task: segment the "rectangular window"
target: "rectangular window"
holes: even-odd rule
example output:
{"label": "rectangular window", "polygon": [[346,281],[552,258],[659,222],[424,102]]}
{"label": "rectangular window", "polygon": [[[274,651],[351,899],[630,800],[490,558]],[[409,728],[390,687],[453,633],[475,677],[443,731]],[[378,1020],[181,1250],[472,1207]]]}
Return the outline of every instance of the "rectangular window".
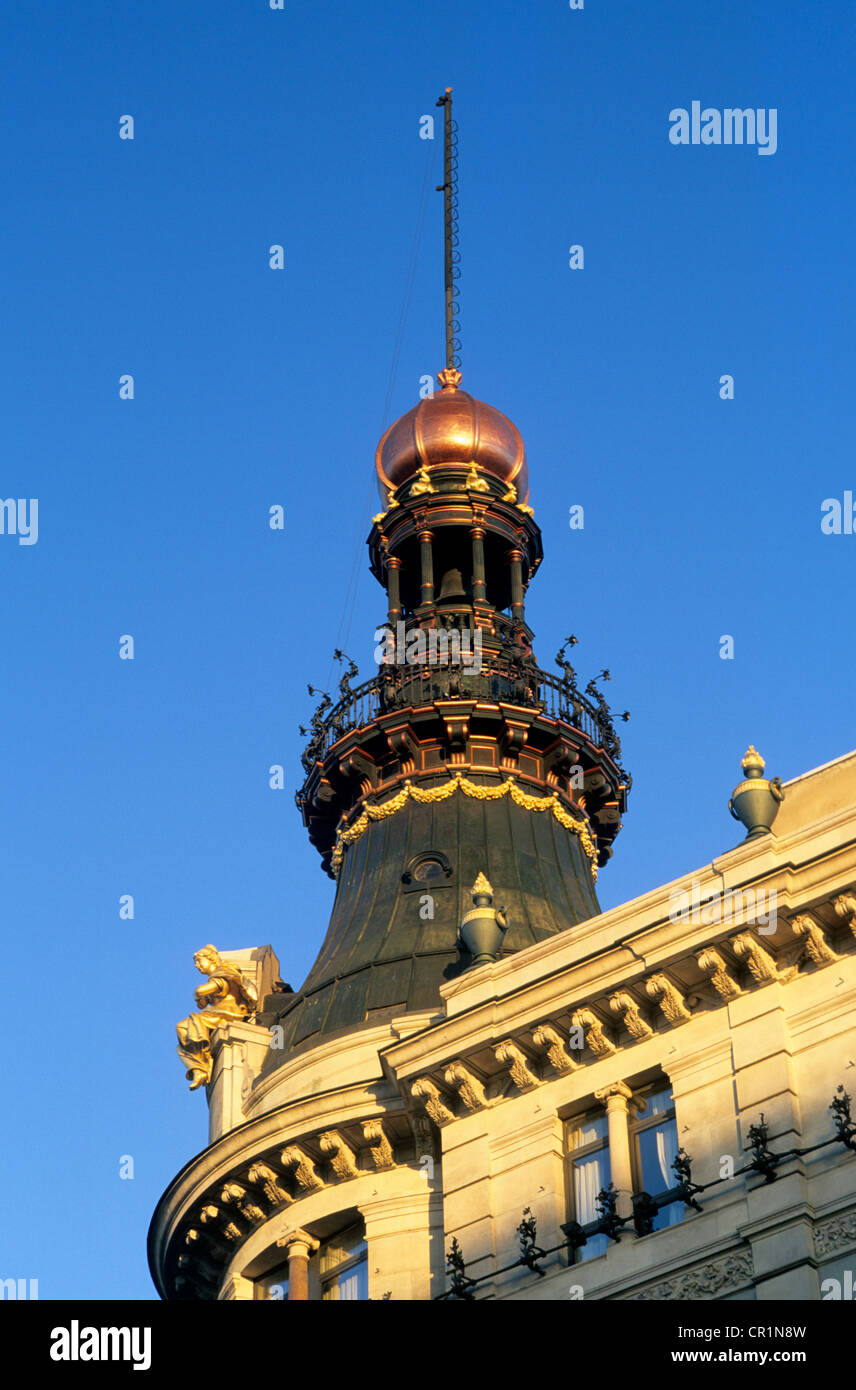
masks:
{"label": "rectangular window", "polygon": [[[632,1148],[635,1166],[635,1191],[646,1191],[652,1198],[677,1185],[678,1179],[672,1167],[679,1145],[674,1104],[671,1087],[660,1086],[643,1096],[646,1102],[646,1109],[640,1112],[630,1125]],[[653,1229],[657,1231],[684,1219],[685,1210],[683,1202],[674,1202],[661,1210],[653,1220]]]}
{"label": "rectangular window", "polygon": [[[596,1204],[597,1196],[610,1182],[607,1118],[602,1112],[569,1121],[566,1130],[570,1195],[573,1218],[582,1226],[598,1219],[599,1215]],[[576,1252],[577,1261],[588,1260],[604,1253],[609,1245],[608,1237],[602,1234],[591,1238]]]}
{"label": "rectangular window", "polygon": [[320,1252],[320,1269],[322,1300],[368,1300],[368,1273],[367,1248],[363,1229],[361,1225],[352,1227],[323,1243]]}

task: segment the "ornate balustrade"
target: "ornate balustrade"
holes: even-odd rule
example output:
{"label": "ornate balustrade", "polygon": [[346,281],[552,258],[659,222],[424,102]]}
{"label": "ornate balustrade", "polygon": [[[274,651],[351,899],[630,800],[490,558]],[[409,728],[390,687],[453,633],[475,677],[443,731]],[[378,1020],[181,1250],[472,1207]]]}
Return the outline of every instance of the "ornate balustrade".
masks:
{"label": "ornate balustrade", "polygon": [[477,670],[448,662],[434,665],[391,665],[382,667],[376,676],[349,691],[336,705],[316,714],[312,724],[312,736],[303,756],[304,769],[309,772],[314,764],[322,761],[331,747],[346,734],[371,722],[379,715],[399,709],[424,706],[438,700],[454,698],[500,701],[537,709],[580,730],[595,746],[602,747],[615,758],[620,757],[620,747],[610,721],[584,695],[560,677],[524,661],[490,658]]}

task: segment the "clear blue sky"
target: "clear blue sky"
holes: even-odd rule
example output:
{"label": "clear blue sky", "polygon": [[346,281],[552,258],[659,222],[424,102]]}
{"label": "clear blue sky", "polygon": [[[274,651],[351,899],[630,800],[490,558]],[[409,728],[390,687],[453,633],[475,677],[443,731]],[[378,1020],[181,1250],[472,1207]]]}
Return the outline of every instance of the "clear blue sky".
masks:
{"label": "clear blue sky", "polygon": [[[587,0],[579,13],[564,0],[461,0],[453,7],[287,0],[281,13],[262,0],[40,6],[9,0],[2,15],[2,497],[39,498],[38,544],[2,535],[2,875],[5,1054],[0,1276],[39,1278],[41,1297],[151,1297],[144,1242],[150,1212],[169,1179],[207,1140],[204,1097],[187,1091],[173,1028],[191,1005],[194,949],[274,944],[286,979],[299,986],[323,936],[334,893],[293,807],[309,681],[324,686],[337,641],[368,675],[384,596],[365,568],[375,443],[382,427],[416,401],[419,377],[442,366],[441,207],[433,192],[388,416],[383,414],[426,160],[441,149],[418,138],[419,119],[452,84],[460,128],[464,387],[509,413],[524,434],[546,558],[527,602],[542,666],[572,629],[583,676],[609,665],[634,789],[624,827],[598,889],[607,908],[708,861],[739,838],[726,806],[748,741],[767,755],[769,773],[791,778],[852,748],[855,669],[851,596],[856,537],[822,535],[820,502],[855,488],[854,453],[853,99],[854,9],[849,2]],[[668,113],[691,105],[777,108],[779,150],[670,145]],[[360,579],[351,622],[339,631],[354,564]],[[267,528],[270,504],[286,506],[285,533]],[[286,791],[268,789],[270,764],[286,766]],[[286,246],[285,272],[268,268],[270,244]],[[585,270],[568,268],[570,244],[585,245]],[[585,506],[585,531],[568,529],[570,505]],[[122,893],[135,894],[135,921],[119,920]],[[121,374],[135,375],[135,400],[119,401]],[[118,660],[123,633],[135,636],[136,660]],[[135,116],[135,141],[118,139],[122,115]],[[120,1155],[134,1156],[134,1181],[118,1179]],[[719,399],[719,378],[734,376],[735,400]],[[721,635],[734,636],[734,660],[719,659]]]}

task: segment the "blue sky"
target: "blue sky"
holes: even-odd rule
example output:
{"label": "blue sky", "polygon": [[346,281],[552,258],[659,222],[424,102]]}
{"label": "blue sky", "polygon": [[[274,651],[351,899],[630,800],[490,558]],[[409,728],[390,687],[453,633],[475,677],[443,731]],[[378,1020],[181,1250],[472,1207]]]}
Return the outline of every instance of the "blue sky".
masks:
{"label": "blue sky", "polygon": [[[299,985],[323,936],[334,893],[293,807],[309,681],[324,686],[337,643],[370,675],[383,594],[365,567],[375,445],[382,428],[416,401],[420,377],[443,366],[441,196],[432,193],[388,414],[384,412],[423,179],[440,182],[440,144],[419,140],[419,119],[451,84],[460,128],[463,386],[510,414],[523,432],[546,558],[526,602],[542,666],[571,630],[584,677],[608,665],[634,790],[613,860],[599,878],[605,908],[710,861],[739,838],[726,804],[750,740],[786,780],[853,747],[852,581],[856,536],[821,534],[821,501],[854,489],[853,8],[848,4],[587,0],[581,12],[561,0],[459,0],[452,11],[385,0],[354,3],[154,0],[44,8],[9,0],[1,20],[3,394],[0,496],[40,499],[37,544],[1,535],[3,776],[0,797],[7,1025],[0,1277],[38,1277],[41,1298],[151,1297],[144,1237],[157,1196],[208,1135],[204,1099],[187,1091],[173,1030],[192,1002],[194,949],[274,944],[286,979]],[[701,104],[777,109],[778,150],[669,144],[669,110]],[[269,790],[270,764],[285,765],[286,791]],[[283,534],[266,525],[271,504],[286,507]],[[134,635],[135,661],[119,661],[119,636]],[[285,246],[285,271],[268,268],[271,244]],[[584,245],[585,270],[569,269],[569,245]],[[135,376],[135,400],[118,399],[122,374]],[[118,918],[123,893],[135,895],[135,920]],[[568,527],[573,504],[585,506],[585,530]],[[118,139],[124,114],[135,117],[135,140]],[[120,1156],[134,1157],[134,1180],[119,1180]],[[719,399],[721,375],[734,376],[734,400]],[[719,659],[721,635],[734,636],[734,660]]]}

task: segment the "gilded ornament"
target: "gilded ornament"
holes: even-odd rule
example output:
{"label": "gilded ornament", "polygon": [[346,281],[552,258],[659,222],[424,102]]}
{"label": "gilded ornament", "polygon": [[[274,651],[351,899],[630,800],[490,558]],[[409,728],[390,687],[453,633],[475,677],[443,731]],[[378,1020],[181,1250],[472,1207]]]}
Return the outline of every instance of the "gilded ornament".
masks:
{"label": "gilded ornament", "polygon": [[423,464],[420,468],[417,477],[411,489],[411,495],[417,495],[432,494],[436,493],[436,488],[432,485],[427,467]]}
{"label": "gilded ornament", "polygon": [[550,811],[559,824],[579,837],[582,849],[589,860],[593,879],[597,880],[597,850],[586,821],[570,815],[561,804],[556,793],[542,797],[523,792],[509,776],[500,786],[489,787],[480,786],[457,772],[449,781],[440,787],[421,788],[407,779],[401,791],[380,806],[366,804],[353,825],[338,831],[331,861],[332,873],[339,874],[345,848],[360,839],[371,822],[384,820],[400,811],[411,798],[419,804],[436,804],[444,801],[458,792],[476,800],[491,801],[510,795],[515,804],[529,811],[540,812]]}
{"label": "gilded ornament", "polygon": [[194,1012],[175,1026],[180,1046],[177,1050],[187,1068],[191,1091],[210,1081],[213,1065],[211,1050],[211,1035],[216,1029],[252,1015],[258,1006],[258,995],[254,984],[246,980],[236,963],[222,959],[214,946],[207,945],[195,953],[194,962],[198,970],[208,977],[207,983],[197,987],[194,994],[195,1001],[202,1007],[202,1012]]}
{"label": "gilded ornament", "polygon": [[467,490],[483,492],[489,492],[489,487],[486,481],[478,476],[478,467],[475,460],[470,461],[469,471],[465,480],[464,486]]}

